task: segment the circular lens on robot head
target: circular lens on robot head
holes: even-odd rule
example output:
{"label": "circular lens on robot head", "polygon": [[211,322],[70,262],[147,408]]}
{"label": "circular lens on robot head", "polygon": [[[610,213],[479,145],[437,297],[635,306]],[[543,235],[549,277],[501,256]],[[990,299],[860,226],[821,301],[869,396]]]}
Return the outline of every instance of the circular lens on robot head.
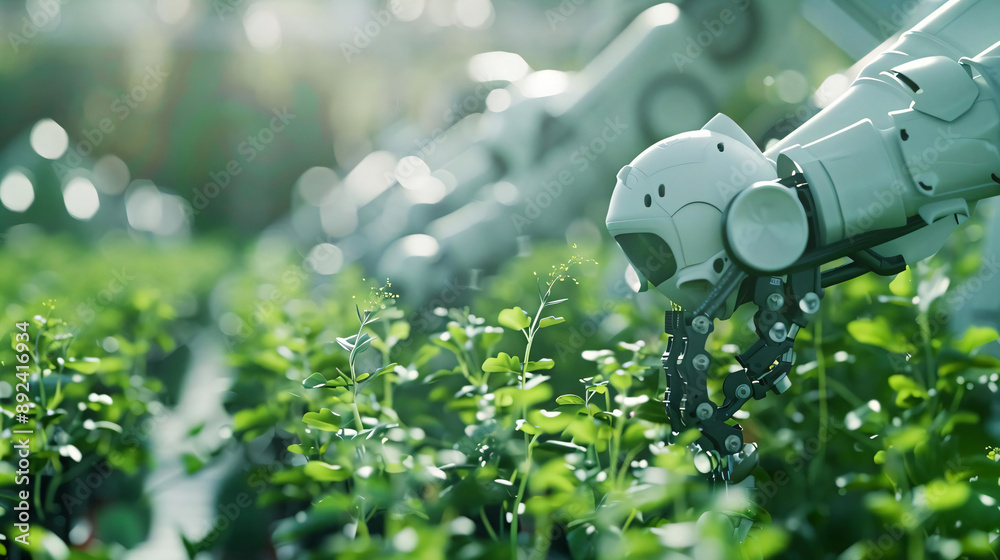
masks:
{"label": "circular lens on robot head", "polygon": [[650,282],[655,286],[662,284],[677,272],[677,264],[675,256],[670,246],[664,239],[653,233],[627,233],[614,236],[616,240],[637,273]]}

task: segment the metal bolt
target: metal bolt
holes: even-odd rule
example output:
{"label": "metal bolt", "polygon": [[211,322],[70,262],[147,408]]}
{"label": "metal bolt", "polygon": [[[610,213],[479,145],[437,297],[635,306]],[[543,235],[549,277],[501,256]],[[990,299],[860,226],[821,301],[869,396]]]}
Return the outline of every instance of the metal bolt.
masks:
{"label": "metal bolt", "polygon": [[701,402],[696,409],[696,416],[701,420],[706,420],[710,418],[714,413],[714,409],[713,405],[707,402]]}
{"label": "metal bolt", "polygon": [[710,360],[707,355],[703,354],[699,354],[692,359],[692,364],[694,368],[700,371],[706,371],[710,363]]}
{"label": "metal bolt", "polygon": [[773,387],[773,391],[777,394],[782,394],[790,388],[791,382],[787,375],[786,375],[774,383]]}
{"label": "metal bolt", "polygon": [[740,384],[736,389],[736,396],[741,399],[745,399],[749,397],[751,393],[751,389],[749,385],[745,384]]}
{"label": "metal bolt", "polygon": [[787,335],[787,329],[784,323],[780,322],[776,322],[772,327],[769,332],[769,336],[771,340],[778,343],[782,342],[786,339]]}
{"label": "metal bolt", "polygon": [[734,434],[727,437],[725,441],[725,447],[729,452],[734,453],[740,450],[741,446],[741,442],[739,436]]}
{"label": "metal bolt", "polygon": [[807,292],[799,302],[799,307],[804,313],[813,314],[819,310],[820,304],[820,298],[815,292]]}
{"label": "metal bolt", "polygon": [[784,298],[781,294],[777,293],[771,293],[766,300],[767,306],[770,310],[777,311],[783,307],[784,303]]}
{"label": "metal bolt", "polygon": [[787,337],[790,338],[794,339],[797,335],[800,329],[799,325],[793,323],[789,329]]}
{"label": "metal bolt", "polygon": [[710,325],[711,324],[707,316],[699,315],[694,318],[692,322],[692,327],[694,331],[700,334],[704,334],[708,333]]}

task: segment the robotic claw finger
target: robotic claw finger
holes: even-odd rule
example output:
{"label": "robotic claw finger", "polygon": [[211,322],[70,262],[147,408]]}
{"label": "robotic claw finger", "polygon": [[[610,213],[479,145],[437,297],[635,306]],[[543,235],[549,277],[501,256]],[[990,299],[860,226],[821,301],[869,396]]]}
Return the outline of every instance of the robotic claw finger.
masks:
{"label": "robotic claw finger", "polygon": [[[699,130],[670,137],[650,147],[619,172],[606,223],[631,265],[626,274],[636,292],[652,285],[684,310],[666,312],[665,330],[671,337],[661,362],[667,376],[666,407],[674,434],[695,427],[702,434],[694,445],[698,469],[725,485],[745,482],[756,463],[756,446],[745,442],[741,426],[727,422],[749,399],[763,399],[769,391],[781,394],[791,385],[788,375],[795,360],[794,338],[818,310],[825,288],[870,272],[891,276],[940,249],[947,237],[970,216],[978,200],[1000,194],[1000,27],[983,22],[1000,22],[1000,3],[993,0],[952,0],[906,33],[885,51],[868,56],[870,61],[844,96],[764,153],[735,122],[720,113]],[[705,346],[715,319],[728,319],[736,308],[751,301],[758,309],[753,320],[759,341],[736,358],[742,368],[725,377],[721,406],[709,398],[706,382],[711,360]],[[823,271],[820,266],[846,257],[849,263]],[[745,537],[746,523],[736,530]]]}

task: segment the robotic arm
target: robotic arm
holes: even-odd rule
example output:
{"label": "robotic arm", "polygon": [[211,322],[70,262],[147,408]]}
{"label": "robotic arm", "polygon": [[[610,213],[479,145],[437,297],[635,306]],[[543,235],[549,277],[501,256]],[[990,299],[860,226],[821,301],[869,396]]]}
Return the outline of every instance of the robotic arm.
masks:
{"label": "robotic arm", "polygon": [[[1000,22],[1000,4],[992,0],[953,0],[902,36],[896,44],[873,58],[849,90],[837,101],[766,152],[761,152],[737,124],[720,113],[700,130],[676,135],[651,146],[619,172],[606,223],[629,260],[629,283],[639,292],[651,285],[684,309],[666,312],[665,331],[672,336],[662,360],[667,377],[666,407],[675,435],[689,428],[699,429],[697,467],[726,483],[745,480],[756,463],[755,446],[744,442],[741,426],[727,422],[746,402],[788,389],[795,337],[819,308],[824,288],[870,272],[891,276],[937,251],[952,232],[970,216],[978,200],[1000,194],[1000,49],[994,26],[982,22]],[[724,402],[719,406],[709,398],[706,381],[711,359],[704,348],[715,319],[727,319],[737,307],[752,302],[758,309],[753,320],[760,340],[737,358],[742,368],[728,375],[723,384]],[[847,257],[851,262],[827,271],[820,266]]]}

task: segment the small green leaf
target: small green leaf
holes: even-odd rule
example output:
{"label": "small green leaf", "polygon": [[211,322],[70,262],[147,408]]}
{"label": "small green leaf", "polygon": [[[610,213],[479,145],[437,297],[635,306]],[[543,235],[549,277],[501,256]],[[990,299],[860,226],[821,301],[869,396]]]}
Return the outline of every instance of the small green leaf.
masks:
{"label": "small green leaf", "polygon": [[326,387],[328,381],[322,374],[318,372],[314,372],[302,382],[303,387],[309,389],[313,389],[322,387]]}
{"label": "small green leaf", "polygon": [[956,426],[960,424],[976,424],[980,421],[980,417],[975,412],[964,410],[957,412],[949,417],[945,425],[942,429],[942,435],[947,435],[953,432]]}
{"label": "small green leaf", "polygon": [[483,331],[479,338],[479,346],[487,353],[491,353],[494,346],[502,340],[504,330],[497,327],[486,327]]}
{"label": "small green leaf", "polygon": [[387,365],[382,367],[372,374],[372,378],[374,378],[389,372],[393,371],[398,364],[394,363],[391,363]]}
{"label": "small green leaf", "polygon": [[545,317],[540,320],[540,328],[544,328],[555,325],[565,322],[565,319],[563,317],[559,317],[549,316],[550,317]]}
{"label": "small green leaf", "polygon": [[973,326],[967,329],[962,338],[956,341],[953,346],[959,351],[967,354],[979,347],[998,340],[1000,334],[993,328]]}
{"label": "small green leaf", "polygon": [[568,301],[568,298],[563,298],[555,300],[546,302],[544,306],[552,306]]}
{"label": "small green leaf", "polygon": [[468,337],[466,334],[464,329],[456,323],[452,322],[447,325],[447,329],[452,338],[456,343],[460,345],[464,345],[468,341]]}
{"label": "small green leaf", "polygon": [[413,360],[412,365],[418,368],[420,368],[433,358],[440,352],[440,347],[426,344],[421,346]]}
{"label": "small green leaf", "polygon": [[305,474],[314,480],[328,482],[337,482],[345,480],[351,476],[351,471],[342,466],[331,464],[320,461],[311,461],[303,467]]}
{"label": "small green leaf", "polygon": [[323,408],[318,412],[307,412],[303,417],[303,421],[310,426],[325,431],[336,432],[340,426],[340,416],[327,408]]}
{"label": "small green leaf", "polygon": [[337,342],[341,347],[350,352],[351,358],[352,358],[357,354],[364,351],[365,348],[372,342],[373,338],[367,333],[362,333],[359,338],[357,334],[346,338],[337,338]]}
{"label": "small green leaf", "polygon": [[556,400],[557,404],[562,405],[581,405],[585,404],[585,400],[581,397],[577,395],[573,394],[568,394],[560,396]]}
{"label": "small green leaf", "polygon": [[587,387],[587,390],[590,391],[601,394],[607,394],[607,388],[605,384],[598,384]]}
{"label": "small green leaf", "polygon": [[531,325],[531,317],[519,307],[515,307],[512,309],[506,309],[500,312],[498,319],[499,324],[504,327],[513,330],[523,330]]}
{"label": "small green leaf", "polygon": [[75,358],[71,358],[64,364],[68,368],[80,372],[80,373],[91,374],[97,371],[100,366],[100,358],[86,357],[81,360],[76,360]]}
{"label": "small green leaf", "polygon": [[205,465],[204,461],[193,454],[189,453],[186,453],[181,457],[187,474],[193,474],[201,470]]}
{"label": "small green leaf", "polygon": [[402,473],[407,471],[407,467],[401,463],[387,463],[385,466],[385,472],[392,474],[397,474]]}
{"label": "small green leaf", "polygon": [[846,329],[858,342],[875,346],[879,346],[890,352],[901,353],[907,351],[907,341],[888,322],[884,317],[880,316],[874,319],[859,319],[849,322]]}
{"label": "small green leaf", "polygon": [[950,483],[943,480],[933,480],[926,485],[925,489],[926,503],[929,509],[933,511],[940,511],[954,509],[963,505],[968,499],[971,493],[971,489],[967,483],[960,481]]}
{"label": "small green leaf", "polygon": [[369,378],[372,374],[365,372],[367,373],[362,373],[358,375],[357,374],[356,380],[355,378],[356,383],[360,383],[365,380]]}
{"label": "small green leaf", "polygon": [[537,427],[530,424],[523,419],[518,419],[516,423],[516,429],[525,433],[532,435],[536,435],[539,433],[539,429]]}
{"label": "small green leaf", "polygon": [[908,266],[907,269],[897,275],[890,283],[889,288],[892,293],[897,296],[911,298],[914,294],[915,290],[915,286],[913,285],[911,269]]}
{"label": "small green leaf", "polygon": [[625,391],[632,386],[632,376],[626,373],[620,373],[616,372],[610,375],[610,384],[615,387],[616,390],[621,391]]}
{"label": "small green leaf", "polygon": [[506,372],[521,373],[521,367],[518,356],[512,357],[502,351],[497,357],[488,358],[483,364],[482,368],[484,372],[493,373],[501,373]]}
{"label": "small green leaf", "polygon": [[389,336],[396,338],[398,340],[404,340],[409,338],[411,331],[411,325],[405,321],[398,321],[391,324]]}
{"label": "small green leaf", "polygon": [[266,403],[255,408],[239,410],[234,414],[234,428],[238,433],[255,427],[267,424],[273,424],[275,420]]}
{"label": "small green leaf", "polygon": [[552,359],[544,358],[537,361],[531,362],[527,362],[525,370],[529,372],[552,369],[556,363]]}

